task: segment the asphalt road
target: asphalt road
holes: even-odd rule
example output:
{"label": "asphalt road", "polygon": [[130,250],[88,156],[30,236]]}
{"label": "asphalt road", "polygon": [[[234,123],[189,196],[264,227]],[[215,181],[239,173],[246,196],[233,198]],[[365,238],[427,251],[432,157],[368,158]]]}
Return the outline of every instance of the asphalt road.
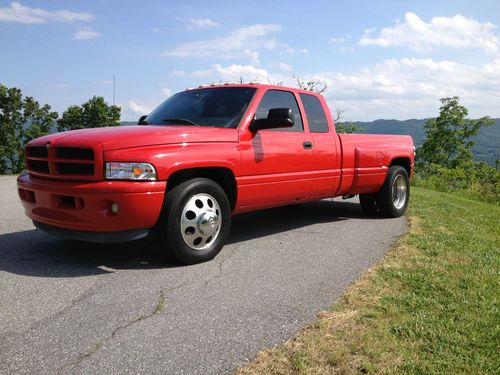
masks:
{"label": "asphalt road", "polygon": [[58,239],[34,230],[18,201],[14,177],[0,177],[0,373],[73,374],[133,374],[213,374],[230,373],[257,353],[261,349],[275,345],[290,337],[303,325],[313,320],[318,312],[330,306],[363,271],[380,259],[396,238],[407,230],[406,220],[368,218],[363,215],[355,199],[344,201],[339,199],[267,210],[234,217],[230,241],[214,261],[194,266],[176,266],[165,262],[152,240],[120,245],[101,245],[77,243]]}

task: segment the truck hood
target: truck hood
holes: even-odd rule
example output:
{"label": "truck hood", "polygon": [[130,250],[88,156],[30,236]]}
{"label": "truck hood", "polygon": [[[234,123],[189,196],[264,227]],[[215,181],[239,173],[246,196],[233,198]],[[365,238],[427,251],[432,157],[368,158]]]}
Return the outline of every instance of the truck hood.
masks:
{"label": "truck hood", "polygon": [[42,137],[30,142],[30,145],[39,145],[53,142],[59,144],[70,145],[74,147],[80,144],[100,143],[105,151],[154,145],[210,142],[238,142],[238,129],[233,129],[210,127],[186,126],[169,125],[163,126],[140,125],[142,126],[122,126],[77,130],[53,134]]}

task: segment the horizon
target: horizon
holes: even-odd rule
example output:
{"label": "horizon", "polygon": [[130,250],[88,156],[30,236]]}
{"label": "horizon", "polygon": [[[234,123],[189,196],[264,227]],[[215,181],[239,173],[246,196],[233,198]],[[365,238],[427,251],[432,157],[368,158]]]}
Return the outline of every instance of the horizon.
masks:
{"label": "horizon", "polygon": [[[397,119],[391,118],[379,118],[372,120],[342,120],[334,121],[335,124],[352,123],[373,123],[381,121],[396,121],[400,122],[415,121],[425,121],[438,117],[439,113],[437,115],[433,117],[419,118]],[[120,123],[127,122],[137,122],[137,120],[124,120],[120,119]],[[491,119],[495,121],[500,121],[500,117],[492,117],[490,116]],[[476,120],[479,118],[475,118],[467,117],[472,120]],[[128,125],[132,125],[134,124],[130,124]],[[163,126],[167,126],[169,125],[165,125]]]}
{"label": "horizon", "polygon": [[279,83],[296,87],[293,76],[325,82],[328,87],[324,95],[333,113],[336,107],[345,111],[341,122],[372,122],[378,120],[428,119],[438,116],[441,97],[458,95],[472,118],[487,116],[500,119],[500,3],[492,0],[421,2],[409,5],[393,0],[370,2],[316,2],[312,4],[287,3],[285,18],[282,5],[258,0],[250,6],[226,0],[208,6],[202,1],[187,1],[181,4],[147,0],[137,7],[130,2],[111,1],[102,3],[57,0],[49,2],[33,1],[0,1],[0,40],[9,57],[0,61],[0,83],[21,89],[24,96],[32,96],[42,104],[48,104],[61,115],[70,105],[80,105],[95,95],[104,97],[109,104],[113,103],[113,77],[116,76],[116,104],[122,107],[121,121],[132,121],[149,112],[174,93],[204,83],[244,80]]}

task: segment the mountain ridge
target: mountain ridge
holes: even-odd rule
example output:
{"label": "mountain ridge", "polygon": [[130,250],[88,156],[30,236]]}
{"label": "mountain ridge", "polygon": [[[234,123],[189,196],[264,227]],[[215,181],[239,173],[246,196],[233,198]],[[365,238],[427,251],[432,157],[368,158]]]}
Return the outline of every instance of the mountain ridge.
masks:
{"label": "mountain ridge", "polygon": [[[377,119],[373,121],[339,121],[338,124],[355,124],[363,129],[363,133],[368,134],[385,134],[408,135],[412,136],[415,144],[418,148],[423,142],[425,138],[424,124],[429,119],[410,119],[406,120],[384,119]],[[472,139],[476,142],[472,150],[477,160],[485,162],[495,167],[495,161],[499,158],[500,150],[500,118],[494,118],[495,124],[489,127],[481,129],[480,134]],[[120,125],[134,125],[138,122],[132,121],[121,121]]]}
{"label": "mountain ridge", "polygon": [[[417,148],[423,143],[425,136],[424,124],[429,119],[411,119],[405,120],[383,119],[378,119],[373,121],[364,122],[360,121],[338,122],[338,124],[354,124],[363,129],[363,133],[368,134],[384,134],[411,135]],[[495,162],[498,158],[500,153],[500,118],[494,118],[495,124],[489,127],[482,128],[478,136],[472,138],[476,143],[472,150],[477,160],[485,162],[495,167]]]}

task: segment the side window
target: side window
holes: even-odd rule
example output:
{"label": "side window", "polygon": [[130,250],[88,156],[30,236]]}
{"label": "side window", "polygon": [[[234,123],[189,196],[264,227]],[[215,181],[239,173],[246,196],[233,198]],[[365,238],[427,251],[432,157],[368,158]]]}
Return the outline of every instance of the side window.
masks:
{"label": "side window", "polygon": [[300,94],[300,97],[303,104],[305,110],[310,132],[324,133],[329,131],[327,120],[320,101],[316,96],[304,94]]}
{"label": "side window", "polygon": [[269,90],[264,95],[257,109],[255,117],[257,119],[267,118],[268,112],[270,109],[277,108],[290,108],[294,119],[294,126],[291,128],[284,128],[272,129],[275,131],[303,132],[303,124],[298,105],[294,96],[291,92],[278,90]]}

